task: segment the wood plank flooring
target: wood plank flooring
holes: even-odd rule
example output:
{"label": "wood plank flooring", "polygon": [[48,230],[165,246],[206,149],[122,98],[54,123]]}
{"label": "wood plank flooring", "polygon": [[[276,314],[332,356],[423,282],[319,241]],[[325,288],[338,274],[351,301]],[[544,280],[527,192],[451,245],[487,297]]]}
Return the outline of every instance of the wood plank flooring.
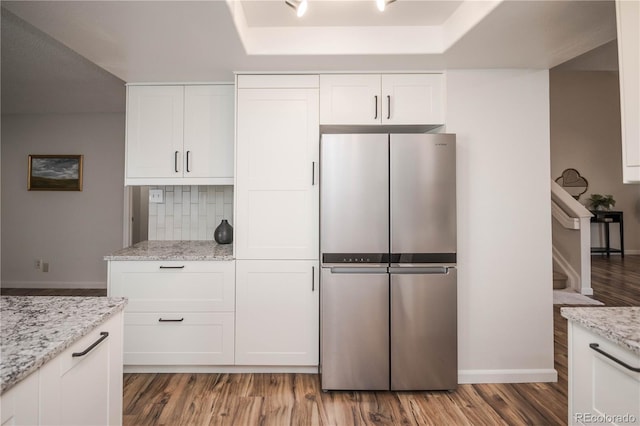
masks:
{"label": "wood plank flooring", "polygon": [[[292,374],[125,374],[124,381],[123,425],[367,425],[565,425],[567,421],[567,323],[560,315],[560,306],[554,306],[555,367],[559,375],[557,383],[460,385],[456,392],[338,392],[322,393],[318,375]],[[615,255],[609,258],[596,256],[592,257],[592,284],[595,298],[610,306],[640,306],[640,256],[627,255],[624,259]],[[20,294],[9,290],[3,289],[1,294]],[[75,291],[76,295],[98,295]]]}

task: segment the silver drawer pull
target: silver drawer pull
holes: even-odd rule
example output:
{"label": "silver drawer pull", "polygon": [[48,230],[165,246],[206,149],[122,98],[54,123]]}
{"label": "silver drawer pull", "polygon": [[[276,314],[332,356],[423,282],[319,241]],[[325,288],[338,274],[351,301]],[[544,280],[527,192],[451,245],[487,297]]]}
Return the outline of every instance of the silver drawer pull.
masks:
{"label": "silver drawer pull", "polygon": [[159,318],[158,321],[161,322],[180,322],[184,321],[184,318],[176,319],[167,319]]}
{"label": "silver drawer pull", "polygon": [[180,266],[164,266],[162,265],[158,268],[163,269],[184,269],[185,267],[184,265]]}

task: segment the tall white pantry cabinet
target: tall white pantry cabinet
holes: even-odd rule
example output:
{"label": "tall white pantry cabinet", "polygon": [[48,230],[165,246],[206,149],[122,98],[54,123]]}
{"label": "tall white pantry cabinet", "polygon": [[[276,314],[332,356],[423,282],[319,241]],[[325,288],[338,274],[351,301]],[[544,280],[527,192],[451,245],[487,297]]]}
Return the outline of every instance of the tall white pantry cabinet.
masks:
{"label": "tall white pantry cabinet", "polygon": [[319,300],[319,269],[318,254],[319,232],[319,189],[318,185],[319,135],[319,77],[315,75],[238,75],[237,80],[237,97],[235,245],[236,271],[236,365],[318,366]]}

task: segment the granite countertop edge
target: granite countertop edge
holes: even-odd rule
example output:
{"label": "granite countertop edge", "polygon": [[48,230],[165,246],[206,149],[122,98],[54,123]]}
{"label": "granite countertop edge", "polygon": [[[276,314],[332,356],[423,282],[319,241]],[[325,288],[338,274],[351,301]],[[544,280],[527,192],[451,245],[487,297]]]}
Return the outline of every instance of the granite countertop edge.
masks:
{"label": "granite countertop edge", "polygon": [[[13,368],[8,373],[13,375],[6,377],[5,367],[3,364],[0,384],[0,396],[48,362],[53,359],[90,332],[106,322],[115,315],[123,310],[128,302],[128,299],[123,297],[110,297],[105,299],[113,300],[116,304],[112,306],[105,312],[98,314],[93,320],[84,322],[82,326],[74,330],[62,341],[53,347],[48,349],[46,353],[27,360],[22,365]],[[22,296],[12,296],[16,298]],[[43,298],[48,296],[39,296]]]}
{"label": "granite countertop edge", "polygon": [[107,261],[233,261],[233,244],[219,244],[214,241],[209,240],[203,241],[179,240],[172,240],[168,241],[143,241],[122,249],[118,250],[103,257]]}
{"label": "granite countertop edge", "polygon": [[561,316],[584,327],[595,334],[613,342],[637,355],[640,355],[640,327],[636,324],[640,324],[640,307],[561,307]]}

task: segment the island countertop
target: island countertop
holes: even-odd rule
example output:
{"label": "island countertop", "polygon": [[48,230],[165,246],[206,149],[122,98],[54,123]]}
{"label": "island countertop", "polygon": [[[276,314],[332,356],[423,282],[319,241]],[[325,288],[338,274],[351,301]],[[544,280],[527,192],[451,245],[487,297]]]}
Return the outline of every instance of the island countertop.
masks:
{"label": "island countertop", "polygon": [[0,395],[6,391],[100,325],[104,323],[115,314],[123,310],[127,302],[126,298],[114,297],[74,297],[52,296],[0,296],[0,344],[1,348],[0,367]]}
{"label": "island countertop", "polygon": [[233,260],[233,244],[219,244],[214,241],[209,240],[205,241],[194,241],[174,240],[172,241],[144,241],[137,243],[132,246],[118,250],[108,255],[104,256],[104,260],[113,261],[118,261],[123,260],[128,261],[168,261],[172,260],[181,261],[224,261]]}
{"label": "island countertop", "polygon": [[571,308],[563,307],[560,314],[567,319],[581,325],[596,334],[607,339],[636,354],[640,355],[640,307],[581,307]]}

